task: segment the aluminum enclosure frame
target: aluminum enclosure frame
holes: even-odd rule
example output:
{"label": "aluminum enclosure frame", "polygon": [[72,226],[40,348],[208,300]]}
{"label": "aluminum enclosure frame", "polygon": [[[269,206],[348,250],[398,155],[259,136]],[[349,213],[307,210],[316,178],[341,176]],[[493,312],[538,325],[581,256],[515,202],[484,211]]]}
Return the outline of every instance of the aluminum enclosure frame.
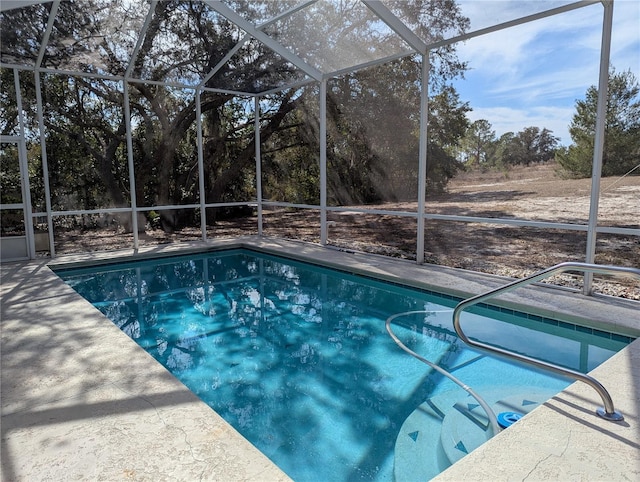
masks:
{"label": "aluminum enclosure frame", "polygon": [[[135,249],[139,249],[138,228],[138,215],[145,212],[183,208],[199,208],[201,215],[202,239],[206,241],[206,208],[249,205],[257,207],[258,221],[258,234],[262,236],[262,213],[264,207],[283,207],[320,210],[320,243],[326,246],[328,238],[327,212],[355,211],[417,218],[416,247],[416,263],[424,263],[425,225],[428,220],[439,220],[574,230],[586,232],[588,237],[585,259],[586,263],[594,263],[597,233],[607,233],[640,236],[640,229],[605,227],[599,227],[597,222],[604,139],[604,133],[614,0],[583,0],[474,31],[452,38],[427,44],[414,33],[379,0],[362,0],[363,4],[412,48],[374,61],[369,61],[331,72],[322,72],[266,34],[263,29],[278,20],[316,3],[319,0],[306,0],[256,27],[220,0],[201,0],[215,11],[247,33],[196,86],[169,82],[155,82],[133,77],[133,68],[144,38],[145,33],[153,19],[154,8],[158,0],[152,0],[143,27],[123,76],[110,76],[42,67],[42,63],[57,11],[61,0],[54,0],[38,58],[34,67],[1,63],[0,67],[14,70],[16,99],[21,102],[18,71],[30,71],[34,72],[45,194],[45,212],[31,212],[30,195],[25,199],[30,216],[26,229],[33,245],[33,218],[46,216],[49,234],[50,256],[55,257],[53,218],[58,216],[123,212],[131,214]],[[428,135],[427,130],[429,63],[429,53],[437,48],[585,7],[597,3],[603,5],[603,20],[599,80],[599,93],[588,224],[541,222],[513,219],[447,215],[441,215],[425,212],[427,155]],[[327,206],[327,126],[326,93],[328,80],[368,67],[385,63],[408,55],[419,55],[422,60],[422,83],[420,105],[420,129],[418,171],[418,212],[374,210],[334,207]],[[119,82],[122,86],[126,127],[126,140],[131,202],[130,207],[87,210],[53,211],[51,202],[41,88],[41,74],[55,74],[82,77],[93,77]],[[197,143],[199,182],[199,204],[141,207],[137,206],[129,92],[129,84],[138,82],[164,85],[194,91],[196,104]],[[262,198],[262,167],[260,147],[260,101],[271,94],[311,84],[319,85],[320,125],[320,206],[268,201]],[[204,183],[204,168],[201,114],[201,94],[207,91],[254,99],[256,177],[257,199],[250,202],[206,203]],[[257,39],[303,72],[309,78],[259,93],[244,92],[206,87],[206,82],[251,38]],[[5,0],[0,9],[6,10],[30,3],[42,3],[42,0],[14,2]],[[584,279],[583,294],[590,294],[592,289],[592,274],[588,273]],[[20,116],[20,130],[24,132],[24,120]],[[30,256],[35,258],[35,249],[30,249]]]}

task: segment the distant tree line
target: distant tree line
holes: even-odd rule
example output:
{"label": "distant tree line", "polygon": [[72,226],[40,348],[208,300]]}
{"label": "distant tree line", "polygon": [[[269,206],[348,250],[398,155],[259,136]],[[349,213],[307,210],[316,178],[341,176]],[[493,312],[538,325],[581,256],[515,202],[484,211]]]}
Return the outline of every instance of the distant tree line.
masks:
{"label": "distant tree line", "polygon": [[[568,147],[559,147],[559,140],[548,128],[528,127],[517,133],[509,132],[497,137],[489,121],[482,119],[470,123],[457,148],[456,157],[466,168],[493,169],[505,170],[512,166],[533,164],[555,160],[561,168],[562,174],[568,177],[590,177],[592,173],[597,110],[598,89],[593,85],[587,90],[585,99],[576,101],[576,110],[569,129],[572,142]],[[609,76],[608,95],[606,114],[602,175],[607,176],[631,174],[640,175],[640,87],[636,78],[630,71],[619,73],[612,69]]]}
{"label": "distant tree line", "polygon": [[467,168],[496,169],[507,169],[513,166],[522,165],[526,166],[537,163],[545,162],[554,159],[559,139],[552,135],[552,131],[545,128],[541,129],[537,127],[528,127],[518,133],[508,132],[498,138],[487,120],[482,119],[471,123],[459,145],[458,158]]}

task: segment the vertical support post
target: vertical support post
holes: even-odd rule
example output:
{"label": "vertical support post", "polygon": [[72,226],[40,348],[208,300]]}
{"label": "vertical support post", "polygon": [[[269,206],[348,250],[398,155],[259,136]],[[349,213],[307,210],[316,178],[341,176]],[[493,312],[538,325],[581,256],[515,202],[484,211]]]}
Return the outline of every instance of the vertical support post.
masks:
{"label": "vertical support post", "polygon": [[24,114],[22,102],[19,74],[18,70],[14,68],[14,83],[16,98],[16,106],[18,113],[20,140],[18,145],[19,153],[19,165],[21,176],[21,184],[24,221],[25,221],[25,231],[27,247],[27,254],[30,259],[35,259],[35,237],[34,233],[29,174],[28,169],[28,159],[26,147]]}
{"label": "vertical support post", "polygon": [[258,228],[258,235],[262,236],[263,232],[262,203],[263,202],[262,193],[262,183],[261,160],[261,141],[260,118],[260,99],[257,95],[254,99],[254,126],[255,148],[256,176],[256,194],[257,206]]}
{"label": "vertical support post", "polygon": [[133,148],[131,122],[131,117],[129,91],[129,84],[126,78],[123,81],[124,109],[126,132],[127,154],[128,161],[129,179],[133,234],[134,246],[134,250],[139,250],[138,220],[137,201],[133,152]]}
{"label": "vertical support post", "polygon": [[428,112],[428,89],[430,64],[429,59],[429,50],[422,57],[421,84],[419,140],[419,151],[418,188],[417,219],[417,235],[416,260],[418,264],[424,263],[425,233],[425,220],[424,216],[426,200],[427,162],[427,134]]}
{"label": "vertical support post", "polygon": [[50,184],[50,180],[48,168],[48,159],[47,155],[45,129],[42,102],[41,83],[40,72],[36,71],[34,73],[37,107],[37,112],[40,135],[41,156],[43,181],[45,194],[45,206],[47,218],[47,227],[49,242],[50,257],[54,259],[55,255],[54,230],[53,225]]}
{"label": "vertical support post", "polygon": [[[590,204],[585,262],[593,264],[595,260],[595,256],[597,232],[597,226],[602,165],[604,146],[607,109],[609,69],[613,11],[613,0],[604,0],[603,4],[604,8],[600,63],[598,94],[592,172]],[[592,292],[593,273],[589,272],[584,275],[583,295],[588,295]]]}
{"label": "vertical support post", "polygon": [[321,218],[321,245],[327,245],[327,184],[327,127],[326,123],[327,119],[327,80],[323,79],[320,83],[320,106],[319,110],[320,124],[319,143],[320,141],[320,196]]}
{"label": "vertical support post", "polygon": [[207,239],[206,202],[204,162],[202,123],[201,100],[202,89],[198,88],[197,87],[194,93],[195,97],[196,117],[197,139],[197,149],[198,163],[199,183],[200,215],[202,239],[205,243]]}

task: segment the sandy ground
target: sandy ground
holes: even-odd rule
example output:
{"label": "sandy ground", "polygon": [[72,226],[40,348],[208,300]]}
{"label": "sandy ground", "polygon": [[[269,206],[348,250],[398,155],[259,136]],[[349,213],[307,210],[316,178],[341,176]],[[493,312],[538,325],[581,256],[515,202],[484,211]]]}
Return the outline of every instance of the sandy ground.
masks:
{"label": "sandy ground", "polygon": [[[518,278],[564,261],[585,261],[587,238],[586,232],[495,224],[485,224],[427,219],[425,230],[425,262]],[[427,200],[427,213],[554,222],[586,225],[590,207],[590,179],[569,180],[558,177],[552,164],[517,169],[508,172],[464,173],[452,180],[445,194]],[[415,260],[417,221],[411,217],[350,212],[328,213],[329,229],[328,244],[343,248]],[[599,226],[640,228],[640,175],[602,179],[598,212]],[[265,235],[315,242],[320,242],[320,213],[315,210],[278,210],[264,210],[263,227]],[[132,235],[112,230],[56,232],[56,249],[58,253],[111,249],[132,246]],[[596,263],[640,268],[640,236],[598,234],[596,250]],[[208,237],[218,237],[257,234],[256,217],[219,221],[208,229]],[[640,283],[629,279],[605,279],[597,277],[594,286],[596,292],[640,300]],[[159,230],[148,230],[140,236],[140,243],[144,245],[200,239],[199,229],[186,229],[170,235]],[[417,204],[409,202],[365,207],[395,211],[417,211]],[[563,274],[548,281],[578,288],[582,283],[581,277]]]}

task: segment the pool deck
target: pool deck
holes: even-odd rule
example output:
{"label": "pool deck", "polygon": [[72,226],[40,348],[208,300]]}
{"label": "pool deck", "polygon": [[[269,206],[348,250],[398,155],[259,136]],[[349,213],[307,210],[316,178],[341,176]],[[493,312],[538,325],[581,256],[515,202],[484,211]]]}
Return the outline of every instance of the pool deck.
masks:
{"label": "pool deck", "polygon": [[[72,480],[150,480],[289,481],[285,474],[98,311],[54,275],[49,266],[133,256],[132,250],[113,253],[87,254],[22,262],[4,263],[1,267],[1,358],[2,440],[1,477],[3,481]],[[602,403],[595,390],[577,382],[526,416],[515,427],[504,431],[438,476],[435,480],[640,480],[640,338],[591,373],[606,386],[625,421],[612,423],[595,417],[594,409]],[[461,296],[479,293],[506,283],[503,278],[430,265],[335,250],[310,244],[251,236],[233,241],[170,245],[140,249],[137,256],[158,256],[180,254],[205,248],[253,247],[276,254],[312,259],[356,273],[368,274],[391,280]],[[566,290],[532,287],[505,296],[500,302],[508,307],[534,306],[538,313],[570,321],[588,318],[588,326],[630,336],[640,336],[640,302],[588,297]]]}

